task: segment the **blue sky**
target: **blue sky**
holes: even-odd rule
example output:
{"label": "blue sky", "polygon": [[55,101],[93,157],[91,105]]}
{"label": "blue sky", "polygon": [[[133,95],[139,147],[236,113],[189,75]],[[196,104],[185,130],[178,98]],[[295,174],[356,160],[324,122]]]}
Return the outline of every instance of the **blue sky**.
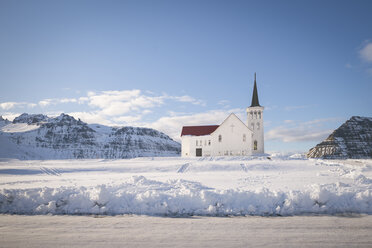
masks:
{"label": "blue sky", "polygon": [[264,106],[266,151],[307,151],[353,115],[372,116],[372,1],[366,1],[79,1],[17,1],[0,0],[0,114],[10,119],[24,112],[54,115],[64,112],[91,123],[144,126],[156,128],[177,139],[183,125],[220,124],[230,112],[235,112],[245,122],[245,108],[250,105],[254,75],[256,71],[260,104]]}

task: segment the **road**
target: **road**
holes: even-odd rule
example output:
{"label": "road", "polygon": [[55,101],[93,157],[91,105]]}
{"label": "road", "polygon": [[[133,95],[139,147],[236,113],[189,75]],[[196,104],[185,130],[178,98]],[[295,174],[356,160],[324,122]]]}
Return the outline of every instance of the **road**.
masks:
{"label": "road", "polygon": [[210,217],[175,218],[140,216],[55,216],[45,215],[33,216],[11,215],[0,215],[0,247],[107,247],[241,247],[372,247],[372,215],[354,216],[305,216],[283,217]]}

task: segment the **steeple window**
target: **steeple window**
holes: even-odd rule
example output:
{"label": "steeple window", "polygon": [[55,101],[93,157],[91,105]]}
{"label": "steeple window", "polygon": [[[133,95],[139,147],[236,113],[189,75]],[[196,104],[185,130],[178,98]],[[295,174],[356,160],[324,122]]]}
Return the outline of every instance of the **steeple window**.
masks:
{"label": "steeple window", "polygon": [[257,150],[258,144],[257,140],[255,140],[254,143],[254,150]]}

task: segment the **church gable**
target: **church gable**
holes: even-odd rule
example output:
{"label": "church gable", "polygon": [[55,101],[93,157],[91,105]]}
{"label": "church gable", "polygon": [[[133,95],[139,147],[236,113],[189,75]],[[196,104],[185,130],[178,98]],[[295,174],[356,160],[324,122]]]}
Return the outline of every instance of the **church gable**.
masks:
{"label": "church gable", "polygon": [[229,129],[231,133],[241,133],[241,131],[248,133],[246,134],[250,134],[253,132],[233,113],[231,113],[222,123],[216,130],[213,134],[216,133],[221,132],[228,133]]}

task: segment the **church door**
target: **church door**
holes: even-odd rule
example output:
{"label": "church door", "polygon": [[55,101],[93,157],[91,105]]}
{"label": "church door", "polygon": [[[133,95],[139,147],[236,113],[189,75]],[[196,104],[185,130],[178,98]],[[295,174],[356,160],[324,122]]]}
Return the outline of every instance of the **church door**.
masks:
{"label": "church door", "polygon": [[196,148],[196,155],[197,157],[201,157],[202,155],[202,148]]}

